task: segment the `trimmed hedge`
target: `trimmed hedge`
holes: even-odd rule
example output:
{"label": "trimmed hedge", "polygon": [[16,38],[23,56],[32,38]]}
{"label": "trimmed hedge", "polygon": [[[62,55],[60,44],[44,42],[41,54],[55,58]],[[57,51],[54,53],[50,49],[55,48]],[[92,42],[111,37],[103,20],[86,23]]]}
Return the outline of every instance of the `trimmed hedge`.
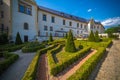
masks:
{"label": "trimmed hedge", "polygon": [[8,46],[2,47],[0,47],[0,51],[9,51],[10,52],[15,51],[21,49],[24,45],[25,44],[19,45],[15,45],[13,44]]}
{"label": "trimmed hedge", "polygon": [[9,52],[4,52],[2,56],[6,59],[2,61],[0,61],[0,74],[2,74],[10,65],[16,61],[19,57],[17,54],[7,53]]}
{"label": "trimmed hedge", "polygon": [[104,54],[106,50],[106,48],[102,47],[100,48],[99,48],[96,54],[95,54],[86,61],[76,72],[76,73],[69,77],[67,80],[87,80],[89,76],[93,70],[96,66],[99,61],[100,61]]}
{"label": "trimmed hedge", "polygon": [[40,45],[38,46],[29,48],[23,47],[22,50],[23,53],[32,52],[34,52],[40,49],[45,48],[45,45]]}
{"label": "trimmed hedge", "polygon": [[52,55],[53,54],[55,54],[60,48],[60,46],[58,46],[58,47],[47,52],[48,62],[50,69],[50,74],[55,76],[55,75],[59,73],[65,69],[76,61],[81,58],[87,54],[88,54],[88,50],[89,52],[91,48],[89,47],[87,47],[83,49],[77,53],[75,54],[77,55],[73,56],[67,60],[61,63],[55,63],[53,58]]}
{"label": "trimmed hedge", "polygon": [[35,80],[37,68],[38,64],[39,58],[41,55],[42,54],[46,53],[47,51],[56,47],[58,45],[53,45],[51,46],[50,46],[46,48],[44,48],[40,50],[38,50],[36,54],[32,60],[25,73],[22,79],[23,80]]}

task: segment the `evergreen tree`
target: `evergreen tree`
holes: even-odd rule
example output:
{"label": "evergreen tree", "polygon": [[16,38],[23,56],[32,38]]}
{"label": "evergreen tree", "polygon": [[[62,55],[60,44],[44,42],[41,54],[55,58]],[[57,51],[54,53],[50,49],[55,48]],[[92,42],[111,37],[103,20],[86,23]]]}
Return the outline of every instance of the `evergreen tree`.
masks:
{"label": "evergreen tree", "polygon": [[98,36],[98,31],[96,31],[95,34],[95,41],[98,42],[100,41],[99,34]]}
{"label": "evergreen tree", "polygon": [[89,41],[94,42],[95,42],[95,37],[93,31],[91,29],[91,32],[88,38]]}
{"label": "evergreen tree", "polygon": [[53,40],[52,34],[50,32],[49,41],[50,42],[54,41]]}
{"label": "evergreen tree", "polygon": [[22,42],[19,32],[17,32],[15,44],[17,45],[22,44]]}
{"label": "evergreen tree", "polygon": [[66,43],[65,47],[65,51],[68,52],[75,52],[76,50],[73,37],[72,31],[70,30],[68,34]]}

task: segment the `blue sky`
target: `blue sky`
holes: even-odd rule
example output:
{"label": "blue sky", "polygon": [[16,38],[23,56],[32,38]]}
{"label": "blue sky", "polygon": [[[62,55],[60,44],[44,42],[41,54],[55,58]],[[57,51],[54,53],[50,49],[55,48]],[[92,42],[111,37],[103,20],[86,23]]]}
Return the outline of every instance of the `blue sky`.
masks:
{"label": "blue sky", "polygon": [[64,12],[70,14],[81,17],[88,19],[93,18],[98,21],[101,21],[104,26],[112,26],[118,24],[120,24],[120,0],[36,0],[37,4],[41,6],[42,6],[56,10]]}

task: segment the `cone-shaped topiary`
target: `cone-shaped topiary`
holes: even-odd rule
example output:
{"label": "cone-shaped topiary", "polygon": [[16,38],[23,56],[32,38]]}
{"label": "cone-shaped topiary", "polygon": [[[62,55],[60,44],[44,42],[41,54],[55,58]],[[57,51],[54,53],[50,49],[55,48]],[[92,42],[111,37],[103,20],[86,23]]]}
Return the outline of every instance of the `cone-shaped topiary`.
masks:
{"label": "cone-shaped topiary", "polygon": [[94,42],[95,42],[95,37],[93,31],[91,29],[91,32],[88,38],[89,41]]}
{"label": "cone-shaped topiary", "polygon": [[50,32],[49,41],[50,42],[54,41],[53,40],[52,34]]}
{"label": "cone-shaped topiary", "polygon": [[98,36],[98,31],[96,31],[95,34],[95,41],[98,42],[100,41],[99,34]]}
{"label": "cone-shaped topiary", "polygon": [[22,44],[22,42],[19,32],[17,32],[15,44],[17,45]]}
{"label": "cone-shaped topiary", "polygon": [[70,30],[68,34],[66,43],[65,47],[65,51],[68,52],[75,52],[76,50],[73,37],[72,31]]}

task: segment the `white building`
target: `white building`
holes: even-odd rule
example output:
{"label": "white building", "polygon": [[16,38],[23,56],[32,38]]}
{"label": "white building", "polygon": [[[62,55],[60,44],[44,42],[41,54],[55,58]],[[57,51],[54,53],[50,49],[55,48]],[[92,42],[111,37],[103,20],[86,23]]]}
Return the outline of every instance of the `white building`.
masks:
{"label": "white building", "polygon": [[[51,9],[36,5],[35,1],[33,0],[6,0],[7,1],[9,1],[10,7],[11,8],[7,11],[10,13],[9,25],[10,24],[8,28],[9,28],[9,36],[11,40],[15,41],[16,36],[17,32],[19,32],[21,37],[23,41],[28,41],[35,40],[37,38],[39,40],[47,40],[50,33],[55,37],[62,37],[71,29],[73,32],[74,37],[87,37],[92,29],[94,32],[97,31],[100,33],[102,33],[104,32],[104,28],[102,24],[99,22],[95,22],[93,19],[89,20],[75,16],[58,11],[53,10]],[[2,1],[4,5],[5,1],[5,0],[4,0],[0,0],[1,1]],[[6,9],[2,10],[5,11]],[[0,8],[2,8],[1,5]]]}

